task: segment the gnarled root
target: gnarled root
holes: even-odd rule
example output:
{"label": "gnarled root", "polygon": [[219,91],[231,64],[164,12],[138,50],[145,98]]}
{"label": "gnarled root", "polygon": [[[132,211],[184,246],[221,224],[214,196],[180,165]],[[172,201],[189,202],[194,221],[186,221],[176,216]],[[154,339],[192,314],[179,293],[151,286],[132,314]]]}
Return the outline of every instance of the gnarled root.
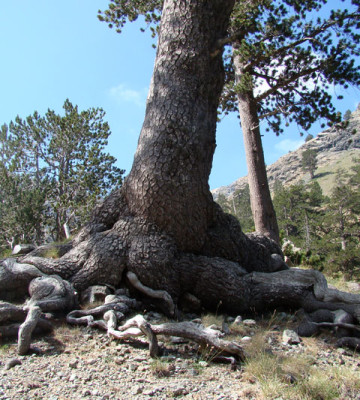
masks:
{"label": "gnarled root", "polygon": [[127,274],[127,278],[128,278],[132,286],[149,297],[163,300],[167,306],[168,313],[171,317],[175,315],[176,309],[174,302],[169,293],[164,290],[154,290],[142,284],[134,272],[129,271]]}
{"label": "gnarled root", "polygon": [[29,288],[29,293],[31,297],[28,303],[29,307],[35,305],[40,307],[42,311],[62,311],[73,308],[77,303],[77,294],[70,283],[56,275],[49,276],[45,276],[33,279],[30,283]]}
{"label": "gnarled root", "polygon": [[93,327],[97,327],[103,330],[108,330],[110,319],[111,326],[114,325],[114,321],[118,322],[123,320],[128,313],[137,307],[137,303],[136,300],[131,299],[126,296],[112,295],[108,295],[105,299],[105,304],[88,310],[74,310],[67,314],[66,320],[69,324],[78,325],[85,325]]}
{"label": "gnarled root", "polygon": [[144,334],[148,337],[150,344],[150,356],[155,358],[158,354],[158,347],[156,335],[162,335],[177,336],[185,338],[195,342],[203,346],[207,346],[221,353],[230,354],[235,355],[242,360],[245,359],[245,354],[243,349],[237,343],[224,340],[219,337],[221,334],[220,332],[191,322],[167,323],[157,325],[153,325],[147,322],[142,315],[138,315],[129,320],[117,330],[111,329],[108,330],[108,335],[120,339],[139,336]]}
{"label": "gnarled root", "polygon": [[0,303],[0,322],[11,321],[21,321],[25,320],[21,325],[17,324],[10,324],[4,327],[0,327],[0,333],[5,336],[14,335],[18,334],[18,353],[22,355],[26,354],[29,350],[32,334],[36,327],[39,321],[41,321],[41,325],[45,330],[49,330],[49,325],[41,319],[42,311],[63,311],[74,306],[77,302],[76,293],[70,283],[57,276],[39,276],[37,269],[33,266],[20,264],[13,263],[5,265],[13,267],[8,270],[3,269],[7,275],[8,271],[12,274],[20,273],[25,281],[30,277],[38,276],[30,282],[29,289],[30,299],[24,307],[17,306],[3,302]]}
{"label": "gnarled root", "polygon": [[27,316],[23,324],[20,326],[18,334],[18,355],[25,355],[28,351],[30,347],[32,333],[34,330],[39,319],[41,314],[41,310],[39,306],[30,306]]}

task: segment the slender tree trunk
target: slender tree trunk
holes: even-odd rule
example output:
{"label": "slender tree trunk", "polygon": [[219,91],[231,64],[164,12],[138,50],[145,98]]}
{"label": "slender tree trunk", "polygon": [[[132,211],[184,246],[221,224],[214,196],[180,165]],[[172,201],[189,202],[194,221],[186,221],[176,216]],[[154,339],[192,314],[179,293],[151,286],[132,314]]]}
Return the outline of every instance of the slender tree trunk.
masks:
{"label": "slender tree trunk", "polygon": [[308,214],[306,209],[305,208],[305,213],[304,217],[305,221],[305,237],[306,249],[309,250],[310,248],[311,239],[310,234],[310,230],[309,219]]}
{"label": "slender tree trunk", "polygon": [[[252,88],[238,93],[238,103],[245,148],[248,171],[248,179],[250,192],[251,206],[256,231],[269,237],[279,244],[279,231],[275,212],[272,201],[266,172],[266,168],[261,138],[256,102],[254,98]],[[236,46],[234,46],[234,57],[235,79],[237,84],[240,84],[242,80],[242,71],[243,67],[240,58],[236,53]]]}
{"label": "slender tree trunk", "polygon": [[341,244],[341,248],[344,252],[346,250],[347,246],[345,234],[345,229],[344,214],[343,209],[340,205],[339,211],[340,217],[340,230]]}

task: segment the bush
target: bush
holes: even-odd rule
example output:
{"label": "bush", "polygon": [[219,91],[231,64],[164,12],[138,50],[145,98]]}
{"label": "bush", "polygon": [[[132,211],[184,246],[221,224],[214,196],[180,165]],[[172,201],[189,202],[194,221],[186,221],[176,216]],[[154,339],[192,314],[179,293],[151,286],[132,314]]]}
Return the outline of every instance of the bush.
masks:
{"label": "bush", "polygon": [[337,276],[341,274],[348,280],[356,280],[360,281],[360,255],[355,248],[344,251],[340,251],[336,253],[331,254],[327,260],[326,271],[331,274]]}

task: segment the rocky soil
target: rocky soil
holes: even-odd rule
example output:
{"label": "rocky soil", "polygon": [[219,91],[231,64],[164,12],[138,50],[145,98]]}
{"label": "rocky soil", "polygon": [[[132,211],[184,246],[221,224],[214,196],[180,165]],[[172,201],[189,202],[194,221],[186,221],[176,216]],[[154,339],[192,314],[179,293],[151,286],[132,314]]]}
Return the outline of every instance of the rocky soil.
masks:
{"label": "rocky soil", "polygon": [[[162,339],[163,356],[157,360],[150,359],[146,341],[137,339],[121,342],[108,338],[105,333],[82,327],[70,327],[60,322],[53,335],[40,338],[34,338],[31,355],[18,357],[16,353],[16,342],[1,343],[0,348],[0,400],[33,399],[62,400],[77,399],[101,400],[110,399],[171,399],[175,398],[198,399],[266,399],[257,379],[247,373],[246,365],[237,362],[236,368],[228,364],[217,364],[213,355],[207,351],[201,351],[196,345],[178,338]],[[266,351],[296,357],[305,354],[313,359],[313,364],[325,371],[326,367],[342,365],[359,374],[360,380],[360,357],[358,353],[334,347],[334,339],[327,335],[316,338],[305,338],[299,341],[284,338],[283,334],[295,318],[284,314],[279,321],[258,320],[247,323],[240,322],[235,333],[244,346],[251,346],[251,342],[261,333],[267,345]],[[360,395],[347,393],[344,387],[344,399],[360,399]]]}

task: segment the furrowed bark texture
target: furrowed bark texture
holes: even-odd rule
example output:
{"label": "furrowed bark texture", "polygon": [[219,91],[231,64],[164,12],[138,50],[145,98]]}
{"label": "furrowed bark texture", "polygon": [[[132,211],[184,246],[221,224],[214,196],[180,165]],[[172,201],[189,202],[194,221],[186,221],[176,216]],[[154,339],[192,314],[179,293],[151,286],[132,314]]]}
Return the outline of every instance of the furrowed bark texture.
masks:
{"label": "furrowed bark texture", "polygon": [[204,243],[205,234],[212,220],[213,208],[208,182],[215,146],[216,112],[223,83],[223,65],[220,53],[215,55],[216,41],[225,36],[233,1],[178,1],[165,1],[162,18],[156,62],[147,103],[146,115],[132,169],[124,187],[126,198],[132,212],[142,215],[147,221],[155,223],[161,230],[173,236],[179,248],[184,251],[200,251]]}

